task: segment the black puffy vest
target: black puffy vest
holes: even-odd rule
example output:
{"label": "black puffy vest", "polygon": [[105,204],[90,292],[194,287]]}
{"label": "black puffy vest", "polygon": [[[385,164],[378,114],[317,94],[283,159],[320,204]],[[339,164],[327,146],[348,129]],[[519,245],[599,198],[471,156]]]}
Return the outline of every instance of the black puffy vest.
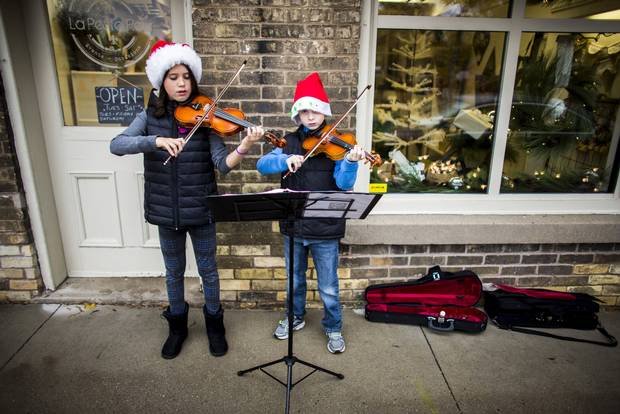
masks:
{"label": "black puffy vest", "polygon": [[[162,165],[169,155],[167,151],[161,150],[144,153],[144,163],[145,195],[144,200],[145,218],[149,223],[174,228],[203,225],[214,221],[206,202],[206,196],[217,194],[214,166],[211,156],[209,141],[208,137],[210,132],[209,128],[200,128],[186,144],[183,150],[176,158],[172,158],[166,165]],[[152,93],[147,110],[147,135],[156,135],[164,137],[178,137],[177,123],[173,115],[176,103],[171,103],[165,116],[161,118],[157,118],[153,115],[155,98]]]}
{"label": "black puffy vest", "polygon": [[[281,179],[281,187],[294,190],[315,191],[340,191],[333,177],[335,163],[323,154],[318,154],[307,159],[297,172]],[[344,237],[346,224],[344,219],[337,219],[327,218],[325,219],[299,219],[294,222],[294,227],[287,221],[280,221],[280,229],[283,234],[290,236],[312,239],[331,239]],[[302,126],[298,130],[285,136],[287,144],[283,150],[284,154],[295,154],[302,155],[306,152],[301,145],[305,136]]]}

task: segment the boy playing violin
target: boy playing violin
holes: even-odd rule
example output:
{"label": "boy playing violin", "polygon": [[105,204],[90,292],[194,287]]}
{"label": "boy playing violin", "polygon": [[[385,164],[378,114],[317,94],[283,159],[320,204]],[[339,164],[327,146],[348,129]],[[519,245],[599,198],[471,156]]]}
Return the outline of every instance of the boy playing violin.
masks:
{"label": "boy playing violin", "polygon": [[[318,73],[315,72],[297,83],[291,114],[291,118],[298,126],[297,130],[284,136],[287,143],[286,148],[277,148],[260,158],[257,163],[257,170],[264,175],[278,173],[282,174],[281,187],[293,190],[320,191],[343,191],[351,190],[355,182],[358,168],[358,161],[364,158],[364,151],[356,145],[341,160],[333,161],[323,153],[318,153],[304,160],[302,144],[305,138],[319,136],[326,125],[325,116],[331,116],[329,100]],[[342,316],[339,297],[338,269],[339,242],[345,233],[345,219],[325,218],[323,219],[300,219],[295,221],[294,227],[289,226],[287,221],[280,221],[280,229],[284,236],[285,261],[287,270],[290,256],[288,237],[294,236],[294,265],[293,330],[298,331],[306,325],[304,320],[307,288],[306,275],[308,264],[308,253],[312,254],[318,282],[318,288],[324,308],[323,329],[328,338],[327,348],[330,353],[340,353],[345,351],[345,343],[342,333]],[[283,340],[288,338],[288,318],[279,321],[274,333],[275,338]],[[285,179],[284,174],[290,171],[291,173]]]}
{"label": "boy playing violin", "polygon": [[[215,222],[206,202],[207,195],[217,194],[216,169],[225,174],[240,163],[246,153],[264,134],[262,127],[249,127],[247,135],[233,151],[229,153],[222,139],[209,128],[201,127],[190,141],[184,140],[190,129],[182,126],[175,118],[176,107],[189,103],[199,94],[198,85],[202,72],[202,62],[197,53],[187,45],[160,40],[154,44],[146,64],[146,74],[155,90],[151,94],[147,109],[139,114],[126,130],[111,141],[110,151],[116,155],[144,153],[144,204],[146,221],[158,226],[160,246],[166,270],[166,283],[169,305],[161,315],[168,321],[169,333],[160,353],[163,358],[172,359],[178,355],[188,334],[188,317],[189,307],[184,298],[184,275],[186,264],[185,249],[187,234],[191,237],[199,273],[203,284],[205,304],[203,310],[210,351],[213,356],[222,356],[228,351],[220,297],[219,279],[216,263],[216,235]],[[163,163],[172,156],[172,163]]]}

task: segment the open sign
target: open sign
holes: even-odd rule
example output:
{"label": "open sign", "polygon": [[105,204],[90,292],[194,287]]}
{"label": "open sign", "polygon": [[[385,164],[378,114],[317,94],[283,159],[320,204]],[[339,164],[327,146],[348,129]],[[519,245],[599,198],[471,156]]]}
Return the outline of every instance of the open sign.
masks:
{"label": "open sign", "polygon": [[142,88],[128,87],[95,87],[95,92],[99,124],[111,123],[124,125],[128,125],[144,107],[144,94]]}

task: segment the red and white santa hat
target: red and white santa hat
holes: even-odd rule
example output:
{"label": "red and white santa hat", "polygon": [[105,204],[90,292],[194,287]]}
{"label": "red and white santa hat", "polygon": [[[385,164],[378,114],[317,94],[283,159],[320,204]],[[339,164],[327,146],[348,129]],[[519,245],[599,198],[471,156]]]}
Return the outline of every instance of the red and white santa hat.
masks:
{"label": "red and white santa hat", "polygon": [[299,117],[299,111],[304,110],[311,110],[327,116],[332,116],[329,100],[321,80],[317,72],[313,72],[304,79],[297,82],[293,104],[291,110],[291,118],[297,125],[301,124]]}
{"label": "red and white santa hat", "polygon": [[163,40],[158,40],[152,47],[148,58],[146,62],[146,73],[149,80],[155,89],[161,89],[165,73],[177,64],[185,64],[193,74],[197,82],[201,82],[202,64],[200,57],[188,44],[174,43]]}

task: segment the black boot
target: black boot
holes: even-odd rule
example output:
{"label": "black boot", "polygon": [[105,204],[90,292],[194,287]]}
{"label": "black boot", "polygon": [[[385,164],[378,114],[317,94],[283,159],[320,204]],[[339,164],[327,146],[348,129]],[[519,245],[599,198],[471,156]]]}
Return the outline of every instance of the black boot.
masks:
{"label": "black boot", "polygon": [[174,359],[181,351],[184,340],[187,338],[188,332],[187,321],[188,323],[188,317],[189,305],[185,302],[185,310],[183,314],[177,315],[170,314],[170,307],[167,307],[161,315],[168,321],[169,327],[169,335],[163,346],[161,353],[162,357],[166,359]]}
{"label": "black boot", "polygon": [[222,356],[226,354],[228,349],[228,345],[225,336],[225,328],[223,322],[223,310],[221,306],[216,315],[212,315],[207,312],[206,306],[203,306],[203,311],[205,319],[206,329],[209,342],[209,349],[211,354],[215,356]]}

